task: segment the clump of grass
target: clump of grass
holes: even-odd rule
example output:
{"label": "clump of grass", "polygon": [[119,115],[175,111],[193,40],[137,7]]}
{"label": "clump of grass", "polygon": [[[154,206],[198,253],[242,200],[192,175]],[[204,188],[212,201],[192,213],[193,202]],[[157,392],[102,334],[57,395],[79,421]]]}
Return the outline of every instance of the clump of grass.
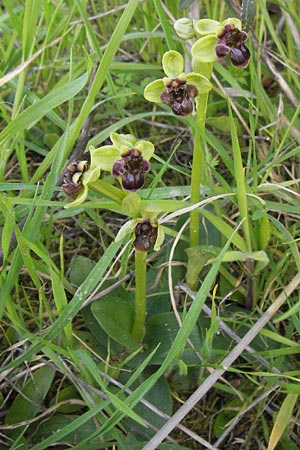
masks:
{"label": "clump of grass", "polygon": [[[85,449],[243,448],[294,449],[299,448],[299,381],[298,358],[300,261],[299,254],[299,2],[287,3],[258,2],[249,33],[250,60],[248,68],[242,71],[225,62],[214,63],[206,114],[199,129],[192,118],[175,117],[168,106],[146,103],[143,94],[146,84],[163,77],[161,60],[168,49],[184,54],[188,73],[191,47],[177,37],[172,24],[181,17],[208,18],[219,21],[240,15],[233,2],[195,2],[192,8],[179,2],[105,2],[43,3],[31,0],[23,4],[5,1],[1,21],[0,182],[1,270],[0,293],[1,335],[1,403],[0,448],[42,450],[50,447]],[[154,144],[155,152],[141,192],[126,195],[108,172],[101,172],[100,182],[88,189],[87,201],[69,209],[61,185],[64,172],[70,161],[89,159],[89,149],[110,145],[111,133],[130,134]],[[146,253],[135,258],[132,233],[141,214],[166,237],[155,252],[147,247]],[[191,163],[200,138],[205,175],[196,193],[197,167]],[[243,17],[251,15],[252,1],[243,1]],[[140,306],[142,321],[137,320],[136,305]],[[189,226],[197,237],[191,240]]]}

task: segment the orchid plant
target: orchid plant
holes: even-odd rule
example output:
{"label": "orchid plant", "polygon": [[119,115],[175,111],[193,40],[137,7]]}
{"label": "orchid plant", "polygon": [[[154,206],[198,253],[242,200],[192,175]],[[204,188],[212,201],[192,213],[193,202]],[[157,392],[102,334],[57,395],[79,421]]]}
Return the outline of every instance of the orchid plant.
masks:
{"label": "orchid plant", "polygon": [[[200,201],[200,186],[202,182],[208,183],[205,147],[205,132],[206,113],[209,91],[213,88],[209,80],[212,72],[212,63],[229,55],[232,62],[236,67],[245,68],[249,63],[250,53],[244,42],[248,39],[247,33],[242,30],[242,24],[240,20],[235,18],[229,18],[222,22],[209,19],[203,19],[196,21],[186,18],[182,18],[174,23],[175,32],[183,39],[196,39],[191,49],[193,72],[186,74],[184,70],[184,60],[182,55],[176,51],[167,51],[162,58],[162,67],[167,76],[162,79],[156,80],[147,85],[144,91],[144,96],[149,102],[169,104],[176,116],[184,117],[190,115],[195,116],[195,121],[191,123],[194,136],[194,147],[192,167],[191,192],[191,201],[194,205]],[[199,214],[195,208],[190,214],[190,248],[196,247],[199,243]],[[191,279],[189,283],[191,287],[196,287],[196,279]],[[188,267],[194,263],[189,259]]]}
{"label": "orchid plant", "polygon": [[[159,250],[164,240],[164,231],[159,222],[159,215],[162,211],[158,205],[150,201],[143,201],[138,192],[144,185],[146,175],[151,169],[150,161],[154,154],[154,146],[150,141],[136,139],[132,134],[119,134],[114,132],[110,134],[111,144],[96,148],[90,145],[90,167],[86,161],[75,161],[67,167],[62,186],[65,193],[74,200],[65,206],[68,208],[80,205],[86,200],[90,189],[117,203],[123,212],[129,219],[118,232],[116,241],[133,235],[132,243],[135,253],[136,288],[135,295],[135,317],[130,335],[139,343],[143,339],[146,313],[146,260],[149,250],[154,246],[155,251]],[[194,133],[194,146],[191,185],[191,202],[196,205],[200,199],[200,185],[206,172],[205,135],[206,112],[209,93],[213,87],[210,81],[214,61],[223,60],[228,54],[234,66],[244,68],[248,65],[250,53],[245,43],[249,35],[242,29],[241,20],[234,18],[229,18],[222,22],[209,19],[195,21],[185,18],[177,20],[174,26],[178,36],[184,39],[195,39],[191,48],[193,72],[185,73],[184,68],[184,57],[178,52],[172,49],[164,53],[162,60],[162,66],[165,76],[149,83],[144,90],[144,96],[149,102],[168,105],[176,116],[184,120],[188,117],[188,123]],[[192,209],[190,221],[190,249],[199,244],[199,214],[197,209]],[[101,178],[102,171],[110,173],[118,182],[119,186],[113,186]],[[191,287],[195,287],[195,279],[189,281]]]}
{"label": "orchid plant", "polygon": [[[121,205],[122,212],[130,218],[120,230],[115,240],[121,240],[128,234],[133,235],[133,246],[135,250],[135,269],[136,279],[135,302],[135,316],[131,333],[138,343],[143,338],[146,309],[146,260],[149,250],[153,245],[155,251],[159,250],[164,238],[164,233],[157,218],[161,210],[154,204],[150,202],[142,205],[141,197],[135,192],[143,187],[145,174],[149,172],[151,167],[150,160],[154,154],[154,146],[150,141],[138,140],[131,134],[118,134],[114,132],[110,134],[112,144],[97,148],[90,146],[90,168],[87,161],[75,161],[68,166],[65,173],[62,186],[64,192],[74,200],[64,206],[68,208],[78,206],[86,200],[90,189]],[[118,180],[120,187],[113,186],[100,178],[102,171],[110,172],[112,176]]]}

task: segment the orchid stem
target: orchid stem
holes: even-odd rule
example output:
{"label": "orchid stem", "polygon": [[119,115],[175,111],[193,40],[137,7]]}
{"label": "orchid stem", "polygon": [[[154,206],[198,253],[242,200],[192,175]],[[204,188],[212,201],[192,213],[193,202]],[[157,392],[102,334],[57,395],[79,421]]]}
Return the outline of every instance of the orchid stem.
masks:
{"label": "orchid stem", "polygon": [[[200,190],[201,184],[207,184],[208,178],[206,163],[205,147],[203,138],[205,127],[208,94],[203,94],[198,97],[197,108],[196,123],[194,129],[194,146],[192,167],[191,188],[191,202],[194,204],[199,203],[201,195]],[[199,213],[197,209],[193,209],[190,214],[190,247],[193,247],[199,244]]]}
{"label": "orchid stem", "polygon": [[[193,130],[194,136],[194,146],[192,167],[191,188],[191,201],[194,205],[200,201],[201,194],[200,189],[202,184],[208,184],[208,174],[206,162],[204,135],[206,120],[206,116],[209,92],[204,94],[200,94],[197,99],[197,105],[196,122]],[[199,229],[199,213],[197,209],[190,212],[190,248],[199,245],[199,238],[200,234]],[[212,73],[213,67],[212,63],[202,63],[194,60],[193,67],[194,72],[201,74],[210,79]]]}
{"label": "orchid stem", "polygon": [[104,180],[99,179],[94,182],[90,183],[89,184],[89,188],[96,192],[113,201],[119,204],[121,204],[123,200],[128,194],[120,189],[104,181]]}
{"label": "orchid stem", "polygon": [[144,334],[145,323],[146,313],[146,268],[147,252],[143,252],[135,251],[135,278],[136,282],[135,297],[135,316],[131,334],[138,342],[141,342]]}

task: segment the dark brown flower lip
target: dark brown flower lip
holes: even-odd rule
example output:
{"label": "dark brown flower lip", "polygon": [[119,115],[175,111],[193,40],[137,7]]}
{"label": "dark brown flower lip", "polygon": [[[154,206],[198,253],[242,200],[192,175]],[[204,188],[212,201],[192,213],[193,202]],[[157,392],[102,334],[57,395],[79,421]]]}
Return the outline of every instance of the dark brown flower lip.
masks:
{"label": "dark brown flower lip", "polygon": [[126,153],[122,155],[122,159],[116,161],[113,166],[112,171],[112,176],[117,177],[122,176],[122,185],[123,189],[133,193],[143,187],[144,183],[144,175],[142,174],[149,172],[151,167],[150,162],[144,159],[140,150],[133,148]]}
{"label": "dark brown flower lip", "polygon": [[198,93],[197,88],[193,85],[187,84],[186,80],[181,80],[177,78],[171,80],[166,86],[166,90],[162,92],[161,97],[161,101],[165,104],[170,105],[175,115],[185,117],[189,115],[194,112],[194,100]]}
{"label": "dark brown flower lip", "polygon": [[223,58],[229,54],[229,55],[234,66],[241,68],[244,68],[248,65],[250,57],[250,53],[248,49],[244,44],[248,37],[248,34],[244,31],[237,28],[232,24],[226,24],[221,33],[218,34],[218,42],[215,48],[216,54],[219,60]]}
{"label": "dark brown flower lip", "polygon": [[135,234],[136,238],[133,244],[136,251],[143,252],[147,252],[151,249],[151,245],[155,243],[157,238],[157,227],[152,225],[149,221],[145,220],[145,221],[138,223],[135,228]]}

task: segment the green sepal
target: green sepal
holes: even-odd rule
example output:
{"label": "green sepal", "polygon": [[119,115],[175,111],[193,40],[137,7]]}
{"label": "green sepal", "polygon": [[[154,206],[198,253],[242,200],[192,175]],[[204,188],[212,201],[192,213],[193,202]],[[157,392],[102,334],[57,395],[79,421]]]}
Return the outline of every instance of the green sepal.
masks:
{"label": "green sepal", "polygon": [[161,94],[166,90],[165,85],[162,79],[158,79],[150,83],[145,87],[144,91],[144,95],[145,99],[151,102],[157,103],[161,103]]}
{"label": "green sepal", "polygon": [[195,24],[195,29],[198,34],[203,35],[201,36],[215,34],[216,32],[216,28],[220,26],[222,24],[218,21],[217,21],[210,19],[199,19]]}
{"label": "green sepal", "polygon": [[116,146],[108,145],[96,149],[91,146],[90,148],[91,158],[91,169],[98,167],[103,170],[111,172],[113,164],[116,160],[120,159],[120,152]]}
{"label": "green sepal", "polygon": [[179,52],[172,50],[165,53],[164,54],[162,59],[162,63],[163,69],[166,75],[171,78],[173,79],[175,78],[184,71],[184,58]]}
{"label": "green sepal", "polygon": [[136,138],[133,135],[129,134],[119,134],[115,132],[111,132],[113,133],[110,133],[110,138],[113,144],[118,148],[119,148],[122,146],[126,146],[129,148],[135,147],[134,146],[136,142]]}
{"label": "green sepal", "polygon": [[115,242],[117,242],[121,240],[125,237],[126,234],[131,233],[134,231],[136,226],[139,221],[138,219],[132,219],[128,221],[121,227],[115,238]]}
{"label": "green sepal", "polygon": [[165,238],[165,234],[163,226],[159,225],[158,224],[157,231],[157,238],[154,245],[154,251],[159,251],[161,246],[163,243]]}
{"label": "green sepal", "polygon": [[87,197],[88,191],[88,186],[86,185],[84,185],[80,191],[79,194],[74,201],[65,205],[64,208],[67,209],[74,207],[76,207],[80,205],[84,202]]}
{"label": "green sepal", "polygon": [[217,60],[217,57],[215,49],[218,39],[216,36],[211,35],[207,35],[202,38],[199,39],[193,46],[191,50],[193,58],[194,59],[204,62],[212,62]]}
{"label": "green sepal", "polygon": [[186,77],[188,86],[189,85],[193,85],[197,88],[198,92],[198,94],[204,94],[210,91],[213,87],[209,80],[203,75],[195,73],[189,73]]}
{"label": "green sepal", "polygon": [[96,167],[91,167],[88,171],[84,172],[81,177],[81,181],[84,187],[85,186],[89,184],[97,180],[100,176],[101,170],[99,166],[94,166]]}

